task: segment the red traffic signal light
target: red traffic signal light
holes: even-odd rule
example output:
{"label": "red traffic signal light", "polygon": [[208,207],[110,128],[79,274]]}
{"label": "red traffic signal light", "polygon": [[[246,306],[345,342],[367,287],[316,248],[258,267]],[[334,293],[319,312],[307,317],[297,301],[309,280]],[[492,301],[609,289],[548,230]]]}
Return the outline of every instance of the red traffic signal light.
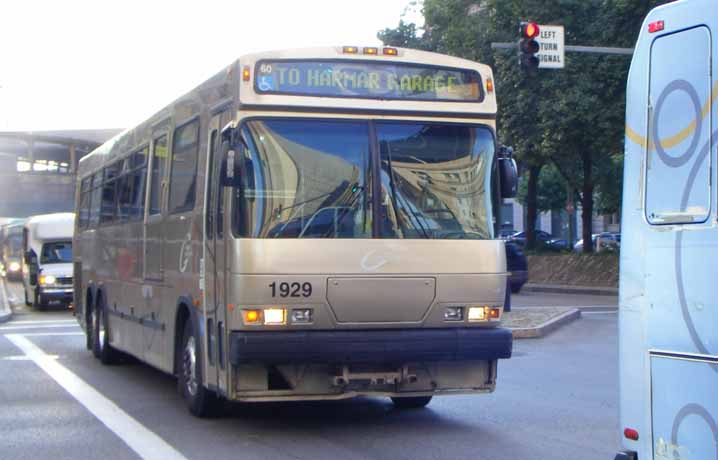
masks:
{"label": "red traffic signal light", "polygon": [[522,38],[532,39],[538,36],[540,31],[539,25],[535,23],[531,22],[521,22],[521,32]]}
{"label": "red traffic signal light", "polygon": [[534,39],[540,34],[540,29],[538,24],[531,22],[521,22],[520,24],[519,57],[519,63],[521,68],[529,72],[534,72],[539,67],[539,59],[536,55],[540,49],[539,43]]}

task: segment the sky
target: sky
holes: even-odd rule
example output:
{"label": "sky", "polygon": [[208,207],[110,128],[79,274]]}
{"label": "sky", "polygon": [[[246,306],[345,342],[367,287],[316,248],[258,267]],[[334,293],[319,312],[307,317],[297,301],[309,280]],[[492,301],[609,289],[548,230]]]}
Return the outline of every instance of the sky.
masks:
{"label": "sky", "polygon": [[278,49],[315,46],[380,45],[376,33],[385,27],[396,27],[401,19],[421,23],[419,7],[409,5],[412,0],[233,0],[166,1],[162,0],[4,0],[0,22],[0,131],[123,128],[138,123],[200,83],[245,53]]}

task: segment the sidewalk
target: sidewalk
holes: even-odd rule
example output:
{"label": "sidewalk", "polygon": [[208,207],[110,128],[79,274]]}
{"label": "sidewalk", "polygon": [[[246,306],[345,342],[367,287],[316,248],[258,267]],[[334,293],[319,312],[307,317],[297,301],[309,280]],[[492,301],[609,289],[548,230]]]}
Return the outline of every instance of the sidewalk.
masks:
{"label": "sidewalk", "polygon": [[11,319],[12,315],[12,309],[9,302],[5,283],[5,279],[0,279],[0,323],[6,322]]}
{"label": "sidewalk", "polygon": [[591,295],[595,295],[618,296],[618,288],[594,286],[576,286],[570,285],[548,284],[527,283],[523,286],[522,290],[529,292],[536,292],[557,293],[568,294]]}
{"label": "sidewalk", "polygon": [[515,307],[509,312],[505,313],[502,322],[502,326],[511,329],[514,339],[533,338],[540,338],[561,327],[581,317],[581,313],[578,308],[570,307]]}

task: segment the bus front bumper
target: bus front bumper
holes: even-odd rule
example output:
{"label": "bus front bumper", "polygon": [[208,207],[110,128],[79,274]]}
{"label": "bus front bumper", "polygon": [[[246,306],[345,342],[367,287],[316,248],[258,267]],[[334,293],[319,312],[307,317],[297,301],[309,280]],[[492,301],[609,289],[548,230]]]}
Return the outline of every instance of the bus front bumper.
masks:
{"label": "bus front bumper", "polygon": [[438,362],[453,361],[491,361],[510,358],[512,351],[512,334],[510,330],[499,328],[446,328],[448,329],[356,330],[309,331],[238,331],[230,335],[230,362],[236,366],[247,364],[301,364],[310,363],[333,364],[376,363]]}

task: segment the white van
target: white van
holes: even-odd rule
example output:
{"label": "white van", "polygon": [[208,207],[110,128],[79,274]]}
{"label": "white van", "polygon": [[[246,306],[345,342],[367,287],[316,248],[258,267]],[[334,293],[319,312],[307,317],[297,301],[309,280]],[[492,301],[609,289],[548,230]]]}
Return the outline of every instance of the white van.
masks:
{"label": "white van", "polygon": [[34,216],[28,219],[24,226],[23,233],[23,253],[22,276],[26,305],[32,305],[36,308],[43,308],[55,301],[69,306],[73,301],[73,284],[72,243],[75,213],[56,213]]}

